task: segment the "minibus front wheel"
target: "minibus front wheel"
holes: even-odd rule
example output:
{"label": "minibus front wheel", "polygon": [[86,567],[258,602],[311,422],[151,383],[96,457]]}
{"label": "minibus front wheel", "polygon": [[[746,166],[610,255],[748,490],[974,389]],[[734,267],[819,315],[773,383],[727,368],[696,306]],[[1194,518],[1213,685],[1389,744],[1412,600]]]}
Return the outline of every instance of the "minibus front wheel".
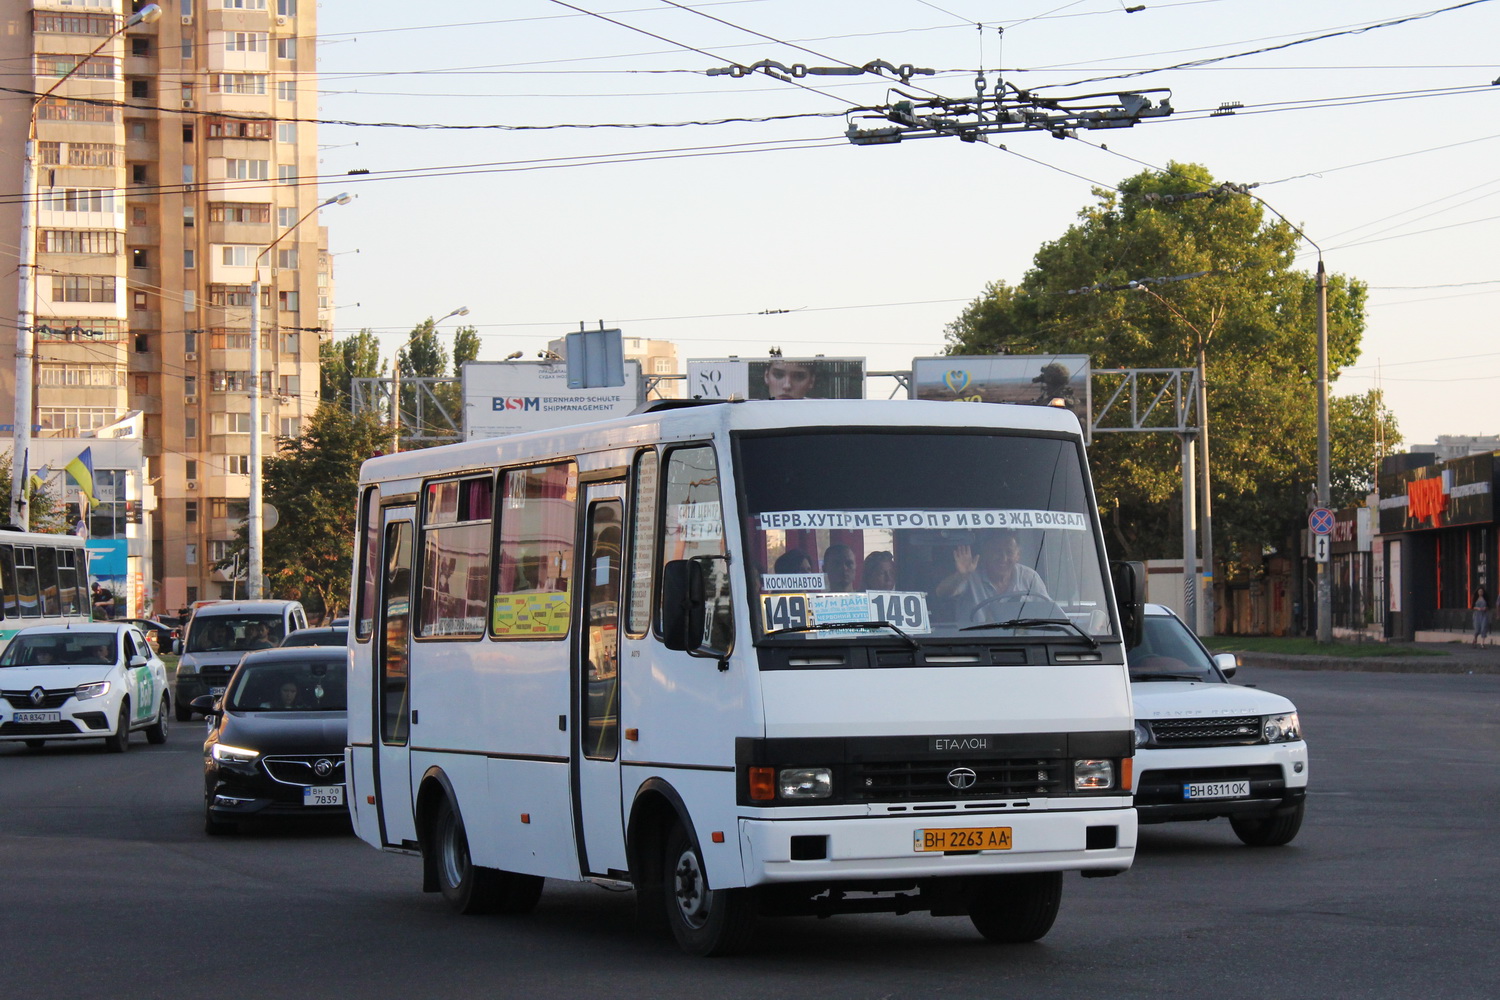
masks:
{"label": "minibus front wheel", "polygon": [[680,947],[687,953],[704,957],[732,954],[742,950],[748,945],[753,934],[756,916],[754,902],[748,889],[712,889],[708,885],[700,852],[686,829],[679,823],[674,826],[666,840],[663,870],[665,877],[665,903],[668,923]]}

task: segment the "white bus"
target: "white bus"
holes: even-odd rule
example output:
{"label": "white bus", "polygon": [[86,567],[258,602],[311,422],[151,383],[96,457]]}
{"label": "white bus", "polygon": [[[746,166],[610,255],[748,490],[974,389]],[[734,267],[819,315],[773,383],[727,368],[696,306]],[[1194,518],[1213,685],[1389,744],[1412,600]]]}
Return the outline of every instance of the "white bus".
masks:
{"label": "white bus", "polygon": [[49,534],[0,529],[0,629],[1,650],[20,629],[36,625],[58,625],[89,622],[91,618],[85,540],[69,534]]}
{"label": "white bus", "polygon": [[965,916],[991,941],[1036,940],[1053,924],[1064,871],[1116,875],[1132,864],[1137,826],[1130,796],[1133,721],[1120,626],[1076,418],[1064,409],[912,401],[674,402],[622,419],[374,458],[363,465],[352,601],[348,793],[357,834],[374,847],[421,856],[424,890],[441,891],[460,912],[530,911],[546,877],[634,887],[642,921],[670,929],[686,952],[718,955],[744,946],[758,917],[885,911]]}

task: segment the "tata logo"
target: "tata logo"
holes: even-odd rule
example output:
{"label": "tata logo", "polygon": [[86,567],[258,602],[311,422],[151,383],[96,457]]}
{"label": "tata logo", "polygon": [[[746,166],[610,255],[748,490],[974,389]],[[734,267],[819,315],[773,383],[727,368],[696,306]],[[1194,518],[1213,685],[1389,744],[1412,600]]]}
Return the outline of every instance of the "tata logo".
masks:
{"label": "tata logo", "polygon": [[977,781],[977,774],[973,769],[966,767],[957,767],[948,772],[946,779],[948,784],[956,790],[966,790],[974,786]]}
{"label": "tata logo", "polygon": [[507,411],[511,410],[532,411],[540,411],[540,397],[492,397],[492,411]]}

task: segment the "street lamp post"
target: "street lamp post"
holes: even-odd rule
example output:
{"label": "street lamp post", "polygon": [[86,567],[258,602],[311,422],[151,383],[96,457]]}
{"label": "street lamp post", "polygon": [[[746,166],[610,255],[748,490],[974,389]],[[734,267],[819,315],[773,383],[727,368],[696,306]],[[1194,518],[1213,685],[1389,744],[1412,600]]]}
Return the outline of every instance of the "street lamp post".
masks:
{"label": "street lamp post", "polygon": [[156,22],[163,12],[157,4],[149,4],[125,19],[122,24],[47,89],[32,100],[22,162],[20,246],[17,273],[17,322],[15,344],[15,377],[10,520],[22,528],[29,528],[29,507],[26,500],[26,484],[23,470],[27,468],[32,422],[33,394],[33,357],[35,348],[34,313],[35,232],[37,205],[35,161],[37,116],[41,105],[86,64],[123,32],[139,24]]}
{"label": "street lamp post", "polygon": [[[391,426],[391,454],[398,453],[400,449],[400,423],[401,419],[400,396],[401,387],[400,372],[401,351],[399,347],[393,354],[393,369],[391,387],[390,420]],[[468,315],[469,311],[468,307],[462,306],[451,311],[433,322],[434,330],[438,324],[451,317]]]}
{"label": "street lamp post", "polygon": [[247,538],[248,564],[247,597],[259,600],[263,595],[263,459],[261,423],[261,397],[268,387],[261,385],[260,357],[261,353],[261,297],[260,262],[262,257],[267,257],[277,245],[320,209],[335,204],[347,204],[351,199],[347,193],[340,193],[321,202],[302,216],[271,243],[257,252],[253,263],[254,273],[251,285],[250,320],[251,350],[251,370],[248,375],[250,392],[250,484],[247,508]]}

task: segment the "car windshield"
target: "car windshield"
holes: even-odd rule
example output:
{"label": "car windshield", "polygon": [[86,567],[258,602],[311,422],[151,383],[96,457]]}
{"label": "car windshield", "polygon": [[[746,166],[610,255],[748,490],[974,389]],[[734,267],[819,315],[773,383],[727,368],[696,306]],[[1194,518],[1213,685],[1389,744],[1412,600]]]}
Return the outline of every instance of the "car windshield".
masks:
{"label": "car windshield", "polygon": [[751,567],[753,600],[761,635],[796,640],[847,641],[851,633],[890,638],[926,634],[977,641],[996,634],[1095,643],[1094,637],[1114,634],[1080,448],[1074,439],[1002,433],[841,432],[743,436],[738,440],[738,478],[746,503],[746,558]]}
{"label": "car windshield", "polygon": [[344,711],[346,707],[346,666],[343,660],[323,659],[302,660],[279,659],[268,662],[243,663],[235,675],[225,701],[226,708],[233,711]]}
{"label": "car windshield", "polygon": [[1142,642],[1127,652],[1131,680],[1184,680],[1219,682],[1222,678],[1203,648],[1182,622],[1177,617],[1162,615],[1145,615]]}
{"label": "car windshield", "polygon": [[114,665],[117,661],[116,633],[108,632],[70,630],[65,633],[54,633],[42,635],[18,635],[0,654],[0,668],[13,667],[62,665]]}
{"label": "car windshield", "polygon": [[267,648],[277,645],[284,636],[283,620],[279,614],[260,615],[214,615],[196,619],[190,626],[190,635],[186,651],[192,653],[249,650]]}

